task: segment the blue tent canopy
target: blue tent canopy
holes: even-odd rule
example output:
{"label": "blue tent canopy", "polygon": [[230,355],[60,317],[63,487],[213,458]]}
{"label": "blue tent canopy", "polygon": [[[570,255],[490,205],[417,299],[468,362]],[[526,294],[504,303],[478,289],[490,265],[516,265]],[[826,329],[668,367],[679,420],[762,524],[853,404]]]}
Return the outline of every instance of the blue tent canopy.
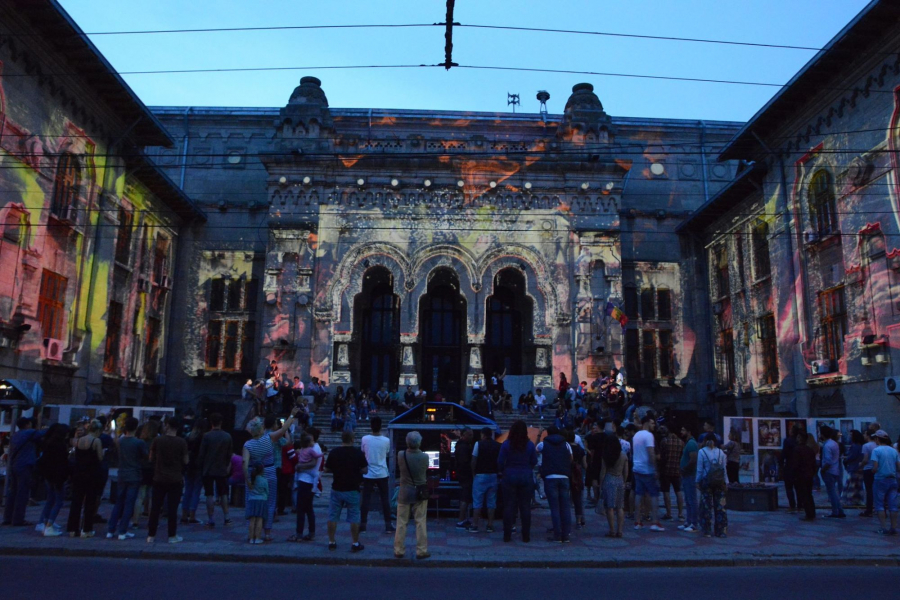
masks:
{"label": "blue tent canopy", "polygon": [[37,407],[41,406],[43,398],[43,391],[41,385],[37,382],[29,380],[11,379],[2,379],[0,382],[0,401],[17,401],[26,403],[26,408]]}

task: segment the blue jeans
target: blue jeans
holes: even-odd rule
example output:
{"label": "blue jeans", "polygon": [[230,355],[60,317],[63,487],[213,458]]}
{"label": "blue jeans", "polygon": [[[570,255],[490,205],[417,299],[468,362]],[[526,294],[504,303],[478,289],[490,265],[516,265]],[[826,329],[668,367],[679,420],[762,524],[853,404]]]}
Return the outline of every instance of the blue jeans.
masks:
{"label": "blue jeans", "polygon": [[837,486],[839,475],[834,475],[824,470],[820,473],[825,484],[832,510],[831,514],[834,515],[844,514],[843,510],[841,506],[840,497]]}
{"label": "blue jeans", "polygon": [[699,529],[698,510],[698,504],[696,480],[696,474],[690,475],[682,475],[682,486],[686,511],[686,515],[685,526],[692,526]]}
{"label": "blue jeans", "polygon": [[510,538],[517,511],[521,520],[521,527],[522,539],[526,542],[530,540],[531,516],[531,503],[534,493],[534,479],[531,469],[509,469],[504,472],[502,480],[504,507],[503,515],[504,529],[504,538]]}
{"label": "blue jeans", "polygon": [[3,523],[19,526],[25,522],[25,514],[29,499],[34,470],[34,464],[19,468],[8,468],[6,479],[5,502]]}
{"label": "blue jeans", "polygon": [[568,478],[544,478],[544,485],[545,491],[549,504],[553,524],[554,536],[557,540],[567,538],[571,532],[571,523],[572,519],[570,491],[570,483]]}
{"label": "blue jeans", "polygon": [[117,488],[117,495],[116,502],[108,522],[108,533],[115,534],[118,526],[118,535],[124,535],[128,530],[129,524],[133,515],[136,501],[141,484],[140,482],[126,483],[119,482]]}
{"label": "blue jeans", "polygon": [[195,512],[199,504],[200,493],[202,489],[202,476],[198,474],[194,476],[185,475],[184,496],[182,502],[182,510],[187,513]]}
{"label": "blue jeans", "polygon": [[47,498],[40,517],[39,523],[54,523],[64,503],[64,484],[61,484],[57,487],[46,480]]}

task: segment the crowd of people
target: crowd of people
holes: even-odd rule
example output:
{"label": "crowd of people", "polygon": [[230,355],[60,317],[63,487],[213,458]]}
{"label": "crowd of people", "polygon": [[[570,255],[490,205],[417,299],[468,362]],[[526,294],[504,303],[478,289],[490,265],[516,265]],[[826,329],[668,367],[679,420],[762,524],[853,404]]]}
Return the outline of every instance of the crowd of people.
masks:
{"label": "crowd of people", "polygon": [[[222,429],[223,417],[217,413],[185,423],[177,417],[142,423],[126,417],[115,430],[106,415],[70,427],[59,422],[43,429],[40,419],[20,418],[4,458],[8,464],[3,525],[32,526],[43,536],[94,537],[96,524],[106,524],[106,538],[133,539],[146,516],[146,540],[155,542],[161,518],[165,517],[167,542],[180,543],[179,526],[217,527],[216,511],[220,511],[222,526],[233,526],[234,500],[243,499],[248,544],[272,542],[274,519],[293,510],[297,520],[290,542],[314,542],[318,529],[313,499],[322,493],[321,475],[328,472],[332,478],[327,519],[328,549],[337,549],[335,535],[342,516],[350,525],[351,553],[364,550],[359,534],[367,532],[371,494],[378,492],[386,533],[394,535],[394,555],[406,556],[406,533],[411,521],[416,530],[416,557],[429,557],[426,514],[433,489],[420,433],[410,431],[395,461],[396,497],[391,500],[389,461],[392,442],[382,434],[382,413],[400,414],[428,398],[422,390],[367,392],[338,388],[333,397],[331,430],[341,432],[341,445],[329,451],[319,440],[321,432],[313,426],[314,406],[307,405],[303,383],[291,385],[288,418],[276,416],[284,406],[261,401],[255,390],[248,399],[255,404],[242,438]],[[586,510],[592,509],[606,521],[605,537],[621,538],[625,527],[662,533],[677,522],[677,530],[712,537],[727,537],[726,490],[737,479],[741,442],[730,432],[725,441],[708,420],[700,430],[644,405],[639,392],[625,386],[616,370],[590,384],[571,385],[563,377],[553,403],[539,389],[516,408],[534,416],[531,430],[523,419],[515,421],[500,442],[493,428],[459,430],[454,452],[461,497],[457,528],[473,534],[494,532],[496,508],[502,503],[503,540],[532,540],[531,511],[546,500],[552,520],[547,539],[564,544],[587,525]],[[812,490],[821,479],[833,509],[827,518],[845,518],[845,506],[864,505],[861,516],[879,516],[881,534],[895,535],[897,526],[897,480],[900,456],[887,433],[876,422],[866,432],[851,431],[850,440],[841,440],[839,432],[823,426],[817,438],[796,426],[784,441],[779,467],[791,511],[803,510],[805,522],[816,518]],[[469,407],[485,414],[514,411],[500,373],[493,374],[485,390],[477,390]],[[45,482],[47,497],[37,523],[26,522],[25,515],[35,475]],[[112,512],[107,520],[97,513],[113,460],[118,467]],[[372,432],[356,444],[356,421],[367,420]],[[67,493],[72,497],[66,521],[59,521]],[[198,519],[201,492],[205,496],[206,518]],[[278,379],[275,361],[268,380]],[[552,424],[544,419],[549,410],[554,411]],[[396,527],[390,508],[396,504]]]}

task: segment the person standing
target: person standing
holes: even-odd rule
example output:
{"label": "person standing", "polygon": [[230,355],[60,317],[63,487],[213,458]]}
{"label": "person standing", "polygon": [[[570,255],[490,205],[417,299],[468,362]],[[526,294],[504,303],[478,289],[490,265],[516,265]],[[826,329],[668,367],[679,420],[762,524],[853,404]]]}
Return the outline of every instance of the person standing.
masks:
{"label": "person standing", "polygon": [[184,492],[182,504],[182,511],[181,524],[197,524],[201,521],[196,519],[196,512],[199,505],[200,494],[202,486],[202,474],[199,459],[200,448],[204,435],[209,427],[207,418],[200,418],[195,421],[190,433],[186,439],[189,450],[189,461],[185,470],[184,483]]}
{"label": "person standing", "polygon": [[864,442],[862,433],[857,430],[851,430],[850,435],[850,441],[843,459],[843,464],[848,474],[848,481],[844,488],[842,495],[842,504],[846,506],[858,506],[862,504],[863,473],[861,468],[862,456],[862,447]]}
{"label": "person standing", "polygon": [[864,433],[864,443],[862,447],[862,459],[861,463],[862,467],[863,481],[866,492],[866,503],[864,511],[859,515],[862,517],[872,517],[874,514],[874,472],[871,460],[871,453],[877,447],[877,443],[873,438],[873,430],[867,429]]}
{"label": "person standing", "polygon": [[699,448],[691,430],[684,425],[681,429],[681,437],[685,442],[681,457],[680,466],[686,514],[685,522],[677,528],[691,534],[699,529],[698,503],[696,474]]}
{"label": "person standing", "polygon": [[655,439],[653,433],[656,422],[653,413],[648,413],[642,420],[642,429],[635,434],[632,441],[633,467],[635,482],[635,530],[641,530],[644,511],[649,511],[651,523],[650,530],[657,532],[665,531],[659,521],[658,504],[659,493],[657,459],[655,451]]}
{"label": "person standing", "polygon": [[551,513],[553,528],[553,534],[547,540],[562,543],[569,543],[572,524],[571,509],[570,484],[569,478],[572,471],[572,451],[571,447],[555,427],[549,427],[548,436],[537,446],[536,450],[541,456],[541,476],[544,481],[544,487]]}
{"label": "person standing", "polygon": [[374,416],[371,421],[371,427],[372,433],[363,437],[361,441],[361,449],[365,456],[369,468],[363,478],[363,485],[360,532],[366,531],[371,496],[374,486],[378,489],[385,526],[384,533],[394,533],[395,529],[391,521],[391,511],[389,499],[389,475],[387,459],[391,444],[390,439],[382,435],[382,417]]}
{"label": "person standing", "polygon": [[260,463],[253,463],[250,467],[247,485],[247,497],[245,509],[245,517],[248,522],[248,544],[264,544],[262,537],[264,517],[267,513],[269,489],[268,481],[264,474],[264,466]]}
{"label": "person standing", "polygon": [[502,443],[498,459],[498,466],[502,474],[502,480],[504,504],[503,518],[504,524],[504,542],[510,542],[515,519],[517,512],[522,526],[521,534],[523,542],[530,543],[531,523],[531,504],[534,493],[534,484],[533,469],[537,466],[538,459],[535,444],[529,440],[526,422],[518,419],[511,426],[507,439]]}
{"label": "person standing", "polygon": [[[242,456],[242,466],[247,490],[252,483],[249,477],[249,468],[252,463],[258,462],[262,463],[270,491],[277,489],[277,478],[275,464],[276,443],[283,438],[295,421],[295,415],[298,410],[296,407],[280,429],[273,431],[268,430],[274,428],[274,419],[268,427],[267,422],[260,418],[255,418],[248,424],[247,429],[252,438],[244,444]],[[276,509],[276,499],[275,494],[268,494],[267,499],[269,509],[263,524],[265,533],[264,541],[272,541],[271,531]],[[278,452],[279,460],[281,455],[279,446]]]}
{"label": "person standing", "polygon": [[824,441],[821,451],[821,475],[824,482],[831,506],[831,512],[826,518],[845,518],[846,516],[841,505],[840,496],[838,490],[838,480],[841,475],[840,457],[841,453],[837,440],[837,431],[824,425],[821,429],[821,436]]}
{"label": "person standing", "polygon": [[363,477],[368,472],[368,464],[362,451],[354,446],[354,433],[345,430],[342,434],[342,445],[329,453],[325,465],[325,473],[333,473],[333,478],[327,527],[329,540],[328,549],[334,551],[337,547],[335,536],[338,521],[344,508],[346,508],[346,519],[350,526],[352,539],[351,552],[361,552],[365,547],[359,542],[360,522],[360,487]]}
{"label": "person standing", "polygon": [[61,423],[57,423],[50,426],[41,442],[42,452],[36,463],[36,472],[46,481],[47,498],[41,514],[38,529],[45,537],[54,537],[62,534],[61,528],[55,524],[56,520],[64,502],[64,488],[70,472],[68,439],[69,433],[69,427]]}
{"label": "person standing", "polygon": [[154,469],[152,493],[147,542],[153,544],[157,532],[163,500],[166,500],[166,509],[168,536],[168,543],[179,543],[184,539],[177,535],[178,515],[178,506],[183,487],[183,476],[185,468],[189,461],[189,450],[187,442],[178,436],[182,421],[176,417],[172,417],[167,420],[165,427],[165,434],[154,439],[151,445],[149,457]]}
{"label": "person standing", "polygon": [[732,429],[728,435],[728,441],[721,447],[727,456],[726,468],[728,480],[733,483],[739,483],[740,464],[742,451],[740,437],[740,433]]}
{"label": "person standing", "polygon": [[44,434],[40,429],[40,421],[41,411],[37,410],[37,422],[27,417],[22,417],[17,420],[16,425],[17,431],[12,435],[8,451],[4,514],[3,519],[3,525],[22,526],[29,526],[34,524],[25,521],[25,514],[29,499],[36,464],[38,459],[37,452],[37,446]]}
{"label": "person standing", "polygon": [[602,483],[603,509],[605,510],[610,531],[604,536],[622,538],[625,516],[624,509],[625,481],[628,477],[628,456],[622,449],[615,434],[608,433],[603,434],[606,438],[601,446],[603,455],[597,458],[602,461],[600,475]]}
{"label": "person standing", "polygon": [[210,420],[211,430],[202,436],[198,461],[200,466],[203,487],[206,498],[207,516],[206,528],[211,528],[215,526],[214,516],[216,503],[220,504],[224,518],[224,525],[232,524],[229,518],[229,478],[233,448],[232,435],[222,430],[223,416],[219,413],[211,413]]}
{"label": "person standing", "polygon": [[[322,463],[323,455],[321,448],[310,433],[303,433],[294,445],[295,453],[293,458],[296,493],[296,525],[295,532],[287,540],[292,542],[314,541],[315,535],[315,514],[313,508],[314,487],[318,481],[319,469]],[[308,520],[308,533],[304,535],[304,526]]]}
{"label": "person standing", "polygon": [[890,438],[884,430],[877,430],[874,435],[877,446],[872,452],[871,458],[874,475],[874,504],[881,527],[878,533],[888,535],[897,535],[898,507],[898,471],[900,471],[900,455],[897,450],[892,447]]}
{"label": "person standing", "polygon": [[724,452],[716,446],[716,439],[714,435],[708,433],[704,439],[704,445],[698,453],[696,477],[701,491],[701,496],[699,520],[704,536],[710,538],[714,531],[716,537],[727,537],[727,515],[725,505],[725,496],[727,489],[727,476],[726,467],[727,459]]}
{"label": "person standing", "polygon": [[[97,419],[90,421],[86,435],[77,440],[74,452],[74,464],[72,472],[72,499],[67,524],[67,530],[70,537],[76,537],[89,538],[94,536],[93,526],[96,513],[96,503],[99,497],[97,489],[101,480],[100,464],[103,458],[103,448],[99,437],[103,429],[103,424]],[[82,509],[84,516],[82,524]]]}
{"label": "person standing", "polygon": [[684,495],[682,489],[681,462],[684,447],[684,443],[674,431],[670,431],[664,426],[660,426],[660,435],[663,459],[660,471],[660,482],[663,495],[665,510],[664,520],[672,520],[670,488],[675,494],[679,521],[684,520]]}
{"label": "person standing", "polygon": [[142,478],[142,464],[147,460],[149,452],[145,442],[134,436],[139,424],[138,419],[130,417],[125,420],[123,429],[124,433],[117,441],[119,462],[117,480],[117,495],[116,502],[108,522],[107,539],[112,539],[118,531],[118,539],[122,541],[136,537],[128,529],[134,510]]}
{"label": "person standing", "polygon": [[780,469],[784,483],[785,491],[789,506],[788,513],[795,513],[797,509],[797,504],[795,491],[796,479],[794,454],[797,447],[797,438],[801,430],[798,425],[793,425],[789,435],[783,440],[781,456],[779,457]]}
{"label": "person standing", "polygon": [[473,482],[473,521],[468,530],[471,533],[478,533],[482,510],[487,509],[487,523],[485,531],[491,534],[494,530],[493,522],[496,506],[498,487],[498,459],[501,444],[494,440],[493,430],[488,426],[481,429],[481,439],[475,443],[472,453],[471,469],[474,475]]}
{"label": "person standing", "polygon": [[460,505],[459,520],[456,524],[456,529],[467,529],[471,524],[468,513],[473,500],[473,486],[474,476],[472,464],[473,440],[474,435],[472,429],[467,427],[462,430],[460,438],[456,443],[455,456],[456,471],[460,489]]}
{"label": "person standing", "polygon": [[394,557],[404,558],[406,546],[406,534],[410,517],[414,520],[416,531],[416,559],[426,559],[430,557],[427,542],[427,526],[426,521],[428,500],[419,498],[417,490],[427,484],[427,470],[429,461],[427,455],[420,449],[422,440],[421,433],[412,430],[406,437],[406,450],[398,452],[397,459],[400,475],[397,512],[397,526],[394,541]]}
{"label": "person standing", "polygon": [[811,436],[805,432],[800,432],[797,436],[797,446],[794,452],[794,468],[798,507],[804,510],[805,516],[800,518],[801,521],[812,521],[816,518],[815,504],[812,491],[817,469],[816,458],[816,451],[809,445],[808,440]]}

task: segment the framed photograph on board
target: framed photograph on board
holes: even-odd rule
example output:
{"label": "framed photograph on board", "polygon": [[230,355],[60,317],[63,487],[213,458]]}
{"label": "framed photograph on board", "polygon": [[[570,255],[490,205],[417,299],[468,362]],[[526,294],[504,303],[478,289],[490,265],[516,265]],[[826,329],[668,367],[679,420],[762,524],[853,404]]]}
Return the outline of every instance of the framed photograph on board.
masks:
{"label": "framed photograph on board", "polygon": [[800,432],[807,432],[807,423],[806,419],[788,419],[785,423],[785,428],[784,435],[789,436],[792,432],[794,425],[798,427]]}
{"label": "framed photograph on board", "polygon": [[782,423],[780,419],[757,419],[758,437],[758,443],[759,447],[776,448],[781,448],[782,444],[782,436],[781,427]]}
{"label": "framed photograph on board", "polygon": [[730,421],[728,428],[725,433],[728,440],[733,434],[735,438],[741,445],[742,454],[753,454],[753,427],[752,418],[748,418],[732,417]]}
{"label": "framed photograph on board", "polygon": [[756,468],[756,460],[754,454],[750,453],[751,454],[742,454],[740,458],[739,483],[745,484],[755,482]]}
{"label": "framed photograph on board", "polygon": [[773,449],[760,449],[758,453],[759,475],[758,482],[774,483],[778,481],[780,477],[780,471],[779,467],[780,461],[781,451]]}

